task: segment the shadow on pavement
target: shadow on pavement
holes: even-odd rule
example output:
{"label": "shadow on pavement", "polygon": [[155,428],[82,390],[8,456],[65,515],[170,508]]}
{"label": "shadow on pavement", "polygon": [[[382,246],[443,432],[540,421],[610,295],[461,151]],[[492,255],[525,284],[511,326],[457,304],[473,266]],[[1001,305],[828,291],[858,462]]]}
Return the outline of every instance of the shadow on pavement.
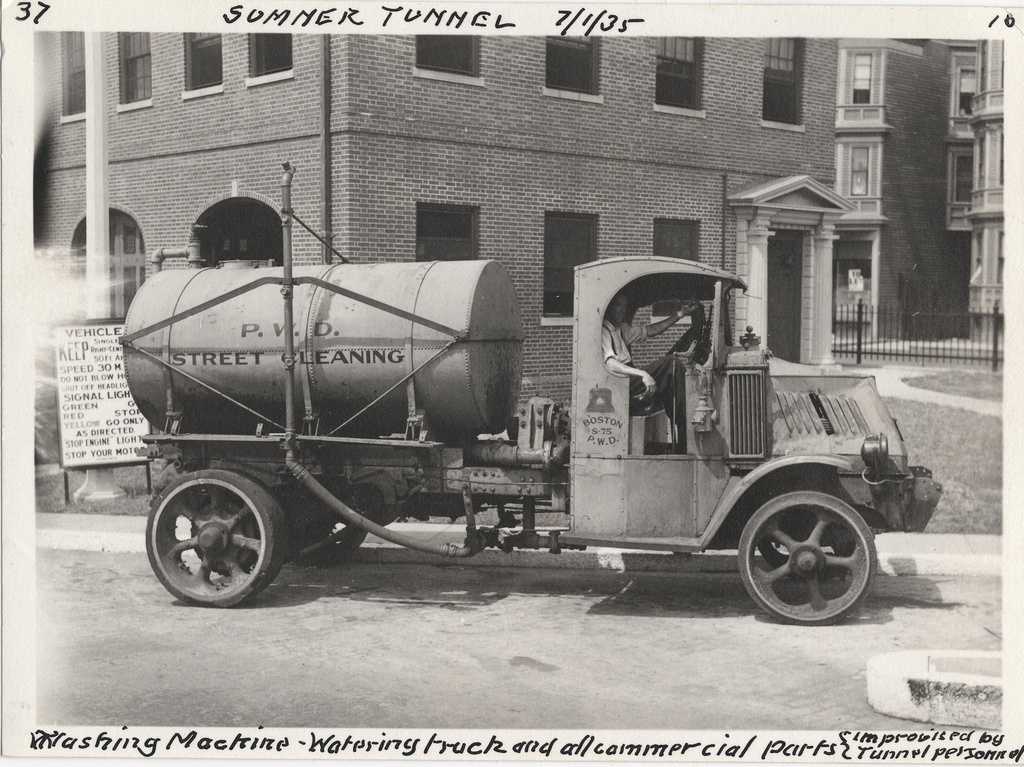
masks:
{"label": "shadow on pavement", "polygon": [[[484,610],[509,596],[577,596],[592,601],[588,614],[639,617],[680,617],[702,619],[754,616],[759,621],[774,622],[753,604],[736,573],[665,574],[661,573],[625,573],[613,571],[500,568],[475,568],[451,565],[427,566],[354,564],[325,568],[286,566],[271,587],[235,610],[261,610],[287,607],[325,600],[340,600],[379,605],[387,609],[436,609],[462,611]],[[945,599],[935,582],[929,578],[880,576],[862,606],[844,622],[855,624],[884,624],[893,620],[892,610],[919,609],[955,609],[961,604]]]}

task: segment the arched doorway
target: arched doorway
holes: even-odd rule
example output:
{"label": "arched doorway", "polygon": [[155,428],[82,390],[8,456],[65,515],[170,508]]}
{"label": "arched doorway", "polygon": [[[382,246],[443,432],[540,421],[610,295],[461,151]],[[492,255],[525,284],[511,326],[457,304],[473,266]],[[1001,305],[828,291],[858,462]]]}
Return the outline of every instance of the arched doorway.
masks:
{"label": "arched doorway", "polygon": [[[121,211],[111,208],[109,212],[109,242],[110,266],[109,281],[110,285],[109,310],[110,317],[124,317],[135,294],[145,278],[145,254],[144,243],[140,228],[131,216]],[[81,256],[81,262],[84,269],[86,244],[87,222],[83,217],[74,231],[71,246],[74,253]]]}
{"label": "arched doorway", "polygon": [[255,199],[240,197],[221,201],[208,208],[199,217],[196,223],[203,227],[199,230],[203,259],[211,266],[229,260],[249,260],[270,261],[275,265],[282,265],[282,238],[280,217],[273,208]]}

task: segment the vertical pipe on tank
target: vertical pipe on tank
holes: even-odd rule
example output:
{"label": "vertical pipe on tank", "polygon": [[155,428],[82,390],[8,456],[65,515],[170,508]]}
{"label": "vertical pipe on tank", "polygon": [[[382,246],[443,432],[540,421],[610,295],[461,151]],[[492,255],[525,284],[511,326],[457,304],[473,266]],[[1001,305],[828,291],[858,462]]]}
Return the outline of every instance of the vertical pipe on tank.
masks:
{"label": "vertical pipe on tank", "polygon": [[291,201],[291,186],[294,170],[288,161],[283,164],[284,172],[281,183],[282,211],[283,279],[281,289],[283,299],[284,349],[283,361],[286,374],[284,383],[285,397],[285,416],[286,438],[291,450],[291,441],[296,430],[294,402],[294,370],[295,364],[293,328],[293,295],[291,217],[292,212]]}
{"label": "vertical pipe on tank", "polygon": [[321,227],[324,239],[322,246],[322,262],[329,265],[332,260],[331,246],[333,242],[331,199],[332,164],[331,151],[331,65],[331,35],[321,35],[321,74],[320,121],[321,183],[321,207],[320,211]]}

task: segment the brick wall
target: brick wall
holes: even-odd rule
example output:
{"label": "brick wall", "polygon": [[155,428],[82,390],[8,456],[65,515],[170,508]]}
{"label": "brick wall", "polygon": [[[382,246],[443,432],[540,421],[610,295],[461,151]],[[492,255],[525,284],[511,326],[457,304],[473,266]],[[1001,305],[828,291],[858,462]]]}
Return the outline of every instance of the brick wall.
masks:
{"label": "brick wall", "polygon": [[[571,328],[541,323],[544,211],[586,212],[598,216],[598,256],[652,253],[654,217],[698,219],[700,259],[734,269],[736,225],[723,196],[774,177],[805,173],[829,185],[834,175],[834,116],[836,45],[830,40],[807,40],[803,94],[803,133],[760,126],[764,39],[707,39],[704,49],[703,119],[654,111],[654,40],[642,38],[600,40],[600,105],[543,95],[545,42],[542,38],[485,38],[480,41],[480,86],[414,77],[415,39],[401,36],[334,36],[332,40],[332,224],[338,249],[357,260],[412,260],[415,256],[415,211],[417,201],[479,206],[479,256],[502,260],[514,279],[527,332],[525,351],[526,395],[538,390],[567,398]],[[119,114],[116,35],[107,35],[107,108],[110,136],[110,203],[135,217],[148,249],[183,246],[191,223],[210,205],[236,192],[279,205],[280,160],[296,163],[294,206],[304,219],[319,227],[319,36],[294,37],[294,79],[247,89],[247,44],[244,35],[224,36],[224,93],[183,102],[184,64],[181,35],[152,34],[153,107]],[[52,140],[48,174],[41,180],[48,192],[47,211],[41,211],[40,246],[65,249],[84,210],[84,123],[60,124],[60,60],[51,54],[47,94]],[[295,241],[298,262],[319,261],[320,245],[301,231]],[[645,357],[671,342],[660,338]]]}
{"label": "brick wall", "polygon": [[882,175],[883,212],[890,221],[882,228],[879,291],[879,304],[892,307],[899,303],[901,282],[904,286],[903,308],[934,305],[947,311],[965,311],[967,302],[965,283],[969,244],[963,233],[946,231],[947,167],[946,139],[949,104],[949,52],[946,45],[924,41],[922,58],[890,51],[887,64],[886,101],[887,118],[893,129],[886,139]]}

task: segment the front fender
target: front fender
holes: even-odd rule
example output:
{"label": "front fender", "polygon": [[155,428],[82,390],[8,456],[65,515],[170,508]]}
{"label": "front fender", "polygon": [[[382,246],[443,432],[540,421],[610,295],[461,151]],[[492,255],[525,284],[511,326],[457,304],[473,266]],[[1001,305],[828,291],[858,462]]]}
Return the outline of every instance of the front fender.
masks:
{"label": "front fender", "polygon": [[707,546],[721,527],[739,500],[760,480],[780,470],[800,466],[826,466],[840,473],[859,473],[852,462],[840,456],[825,454],[811,455],[796,455],[777,458],[762,464],[744,476],[731,478],[718,502],[700,539],[701,548]]}

